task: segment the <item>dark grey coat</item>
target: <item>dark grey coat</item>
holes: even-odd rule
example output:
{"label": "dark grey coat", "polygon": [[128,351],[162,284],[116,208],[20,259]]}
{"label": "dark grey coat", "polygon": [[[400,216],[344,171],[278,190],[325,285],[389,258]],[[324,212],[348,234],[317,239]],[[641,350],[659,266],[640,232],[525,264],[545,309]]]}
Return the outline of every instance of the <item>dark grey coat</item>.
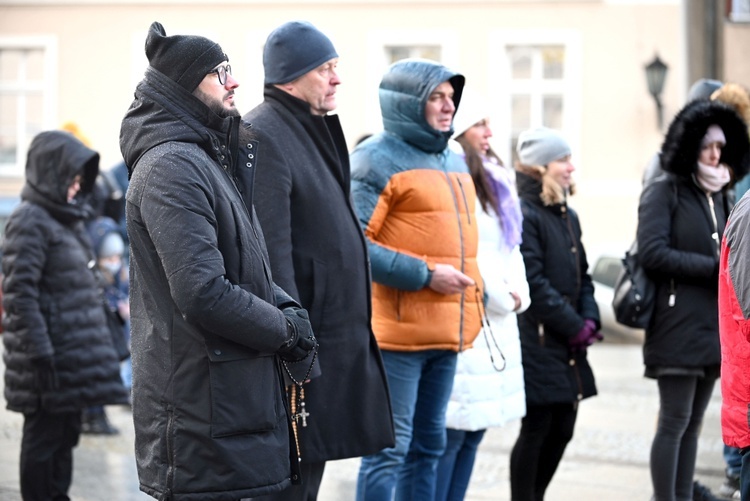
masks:
{"label": "dark grey coat", "polygon": [[308,104],[272,86],[266,86],[264,102],[245,116],[259,140],[262,158],[255,176],[255,205],[265,234],[275,281],[309,310],[312,325],[319,344],[319,360],[322,374],[305,386],[306,408],[310,414],[307,427],[301,428],[300,440],[303,460],[315,462],[372,454],[393,444],[393,428],[386,376],[370,323],[371,314],[369,265],[366,243],[350,201],[350,176],[348,155],[338,116],[312,116]]}
{"label": "dark grey coat", "polygon": [[[75,412],[89,406],[127,402],[127,393],[119,376],[119,363],[105,319],[103,303],[94,273],[89,267],[93,255],[83,225],[90,212],[83,201],[92,187],[98,171],[98,155],[67,133],[51,131],[39,134],[31,144],[26,169],[26,183],[22,191],[22,203],[14,210],[7,224],[2,257],[4,307],[6,314],[4,325],[5,396],[8,409],[29,414],[43,408],[48,413]],[[35,388],[32,360],[52,357],[59,384],[59,389],[42,392]],[[82,174],[82,189],[76,203],[67,203],[67,189],[77,174]]]}
{"label": "dark grey coat", "polygon": [[251,216],[234,184],[239,117],[220,119],[197,99],[162,74],[149,68],[123,121],[120,140],[123,157],[132,174],[125,207],[131,248],[131,306],[135,450],[141,489],[156,498],[172,500],[235,500],[283,490],[290,484],[290,439],[280,374],[274,353],[288,337],[286,322],[277,306],[297,304],[272,282],[265,246],[257,220]]}

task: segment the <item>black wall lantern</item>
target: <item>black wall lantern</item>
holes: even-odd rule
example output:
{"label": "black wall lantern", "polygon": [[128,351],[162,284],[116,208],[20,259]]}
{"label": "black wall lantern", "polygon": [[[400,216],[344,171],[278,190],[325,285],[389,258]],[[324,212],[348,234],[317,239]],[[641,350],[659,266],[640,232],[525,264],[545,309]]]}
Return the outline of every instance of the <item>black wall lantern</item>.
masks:
{"label": "black wall lantern", "polygon": [[645,66],[646,76],[649,93],[652,95],[656,103],[657,109],[657,116],[659,129],[661,129],[663,124],[663,110],[660,98],[663,89],[668,67],[656,54],[654,60]]}

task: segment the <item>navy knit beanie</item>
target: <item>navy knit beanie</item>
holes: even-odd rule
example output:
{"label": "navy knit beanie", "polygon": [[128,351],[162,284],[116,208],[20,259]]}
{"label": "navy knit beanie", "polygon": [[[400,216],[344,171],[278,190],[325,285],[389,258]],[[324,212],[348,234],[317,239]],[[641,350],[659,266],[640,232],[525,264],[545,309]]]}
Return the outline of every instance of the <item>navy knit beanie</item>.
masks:
{"label": "navy knit beanie", "polygon": [[229,59],[218,44],[202,36],[179,35],[167,36],[163,27],[158,21],[151,24],[145,45],[145,51],[151,66],[177,83],[192,93],[211,70],[219,64]]}
{"label": "navy knit beanie", "polygon": [[333,58],[339,57],[331,41],[309,22],[299,21],[292,21],[284,24],[275,29],[269,36],[265,44],[263,54],[263,62],[265,73],[264,84],[285,84],[291,82]]}

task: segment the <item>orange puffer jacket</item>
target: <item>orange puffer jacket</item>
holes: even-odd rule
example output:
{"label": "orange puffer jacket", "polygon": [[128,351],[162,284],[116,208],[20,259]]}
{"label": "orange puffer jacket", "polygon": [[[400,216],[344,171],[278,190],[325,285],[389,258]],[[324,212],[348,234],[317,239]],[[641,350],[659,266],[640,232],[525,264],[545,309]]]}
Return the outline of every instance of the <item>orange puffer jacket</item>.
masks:
{"label": "orange puffer jacket", "polygon": [[[414,351],[433,349],[461,351],[470,347],[480,330],[483,293],[482,282],[476,260],[478,236],[474,216],[476,197],[473,182],[462,159],[448,150],[435,154],[428,154],[410,145],[394,135],[384,132],[371,138],[352,154],[353,178],[353,198],[368,242],[373,276],[373,328],[381,350]],[[473,278],[477,285],[468,287],[462,294],[442,295],[427,287],[431,271],[436,263],[449,264]]]}

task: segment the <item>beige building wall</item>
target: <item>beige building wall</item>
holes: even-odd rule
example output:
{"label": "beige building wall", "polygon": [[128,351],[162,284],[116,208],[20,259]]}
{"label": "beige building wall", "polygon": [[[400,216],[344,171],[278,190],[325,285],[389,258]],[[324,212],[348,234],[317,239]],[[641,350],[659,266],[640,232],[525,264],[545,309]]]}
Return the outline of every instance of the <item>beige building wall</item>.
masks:
{"label": "beige building wall", "polygon": [[[50,41],[56,53],[55,105],[47,126],[56,127],[66,121],[75,121],[102,155],[102,168],[108,168],[119,161],[118,128],[147,62],[142,49],[149,23],[158,19],[169,34],[200,34],[218,41],[228,55],[239,83],[236,101],[241,112],[248,111],[262,99],[261,47],[268,33],[281,22],[306,18],[330,36],[339,52],[342,83],[339,92],[339,111],[350,145],[363,134],[381,129],[376,88],[385,66],[383,43],[442,43],[443,62],[467,76],[467,84],[488,96],[495,137],[492,144],[507,157],[509,137],[506,44],[545,42],[565,43],[568,67],[565,132],[571,140],[579,192],[570,203],[579,210],[586,244],[592,249],[633,239],[642,168],[661,143],[654,104],[647,90],[644,67],[657,53],[670,66],[663,96],[666,124],[684,102],[684,60],[681,4],[676,0],[484,1],[354,1],[198,2],[18,1],[0,0],[0,42],[34,36]],[[0,182],[6,191],[18,185],[7,174]]]}

